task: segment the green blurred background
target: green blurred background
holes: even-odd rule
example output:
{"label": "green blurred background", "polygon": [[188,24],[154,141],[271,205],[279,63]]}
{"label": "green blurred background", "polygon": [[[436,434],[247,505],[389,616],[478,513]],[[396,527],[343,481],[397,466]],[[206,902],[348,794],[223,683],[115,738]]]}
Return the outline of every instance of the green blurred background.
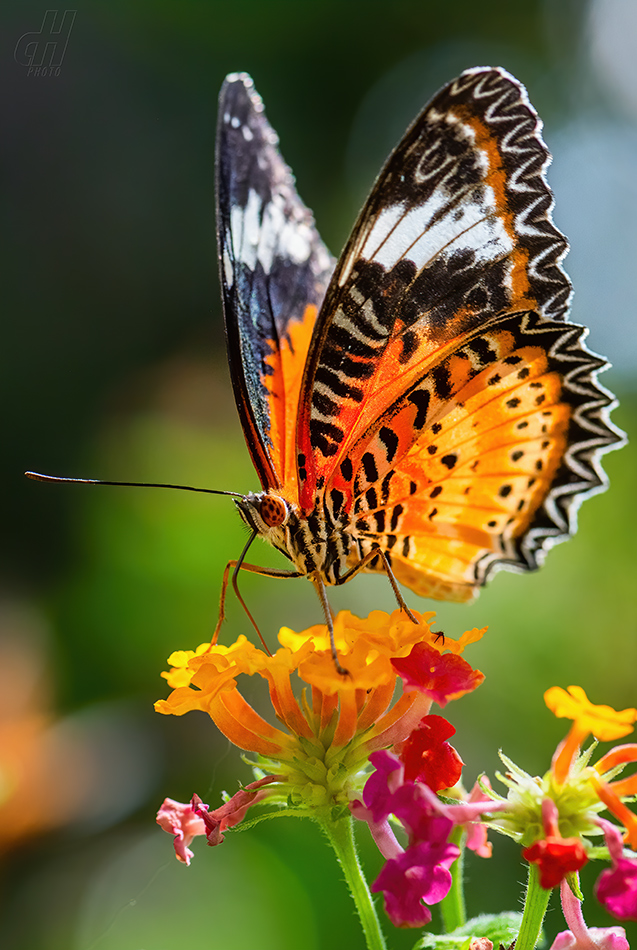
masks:
{"label": "green blurred background", "polygon": [[[213,806],[251,772],[202,714],[163,718],[152,713],[152,701],[167,694],[159,673],[172,649],[194,647],[211,635],[223,566],[243,545],[244,532],[231,503],[224,499],[168,492],[43,486],[23,479],[24,469],[90,477],[168,481],[242,491],[257,488],[234,408],[225,360],[214,238],[213,159],[217,92],[227,71],[250,71],[328,246],[338,254],[374,174],[410,120],[439,86],[472,65],[503,65],[526,83],[555,159],[549,177],[557,196],[556,221],[572,241],[568,267],[576,288],[573,319],[591,326],[590,346],[614,361],[603,381],[622,397],[614,420],[631,435],[637,426],[637,351],[633,283],[637,246],[637,7],[629,0],[498,0],[442,2],[298,0],[79,3],[59,75],[31,76],[24,60],[24,34],[40,31],[47,4],[23,2],[2,5],[5,258],[1,392],[3,507],[0,739],[15,758],[0,751],[0,881],[0,945],[7,950],[135,950],[362,947],[362,939],[338,869],[312,824],[287,821],[271,822],[211,850],[200,843],[190,870],[174,862],[170,839],[154,828],[154,812],[165,795],[186,801],[195,790]],[[448,708],[469,785],[483,769],[493,777],[499,747],[531,772],[543,772],[565,728],[542,705],[547,686],[581,684],[593,701],[621,707],[637,705],[636,458],[631,444],[606,459],[612,490],[583,506],[577,538],[552,552],[544,569],[533,577],[499,574],[473,607],[439,605],[439,626],[451,635],[488,623],[489,633],[467,658],[488,675],[479,692]],[[517,847],[498,837],[491,862],[469,861],[469,912],[518,908],[525,871]],[[242,587],[271,643],[280,624],[302,628],[320,619],[311,586],[246,576]],[[392,609],[392,593],[375,579],[362,577],[333,595],[333,603],[364,614],[371,606]],[[610,924],[590,893],[600,865],[584,875],[588,923]],[[248,631],[241,612],[230,598],[227,637]],[[381,860],[361,834],[365,865],[373,878]],[[549,936],[565,926],[556,901],[546,922]],[[410,947],[416,935],[392,930],[391,947]],[[26,748],[31,765],[20,785],[15,764]],[[262,564],[280,563],[262,546]],[[433,607],[410,596],[416,609]]]}

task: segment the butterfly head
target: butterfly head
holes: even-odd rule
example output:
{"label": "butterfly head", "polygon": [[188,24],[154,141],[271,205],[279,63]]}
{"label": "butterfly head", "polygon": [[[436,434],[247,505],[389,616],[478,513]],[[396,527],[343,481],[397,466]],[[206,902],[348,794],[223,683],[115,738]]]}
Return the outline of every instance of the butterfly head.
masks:
{"label": "butterfly head", "polygon": [[282,527],[286,525],[290,515],[290,506],[284,499],[277,495],[262,492],[247,494],[235,502],[243,520],[250,528],[273,542],[272,534]]}

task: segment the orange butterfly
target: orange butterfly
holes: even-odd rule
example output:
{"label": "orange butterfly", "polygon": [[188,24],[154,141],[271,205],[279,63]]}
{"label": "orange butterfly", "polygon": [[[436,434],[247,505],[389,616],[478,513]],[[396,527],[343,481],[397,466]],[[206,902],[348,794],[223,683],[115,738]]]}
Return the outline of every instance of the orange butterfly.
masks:
{"label": "orange butterfly", "polygon": [[[263,489],[235,501],[252,534],[238,561],[231,561],[224,572],[219,631],[230,569],[236,594],[238,569],[279,577],[309,576],[318,591],[329,627],[332,623],[325,585],[342,585],[360,571],[386,572],[402,607],[398,581],[422,596],[468,602],[496,569],[536,570],[549,547],[574,533],[580,501],[606,487],[600,455],[623,442],[623,435],[608,419],[614,399],[595,377],[607,364],[583,345],[587,330],[566,320],[572,287],[561,265],[568,244],[551,219],[553,200],[544,173],[550,157],[541,135],[541,124],[521,84],[500,68],[473,68],[441,90],[410,127],[380,173],[338,263],[329,254],[299,196],[249,75],[232,74],[221,90],[217,142],[217,213],[220,268],[231,375],[245,437]],[[246,550],[259,535],[293,562],[293,571],[272,570],[245,563]],[[45,481],[87,481],[28,474]]]}
{"label": "orange butterfly", "polygon": [[571,285],[561,265],[568,244],[551,220],[553,200],[544,173],[550,157],[541,136],[541,124],[521,84],[501,68],[473,68],[441,90],[410,127],[382,170],[336,266],[299,196],[249,75],[229,75],[221,91],[217,146],[218,240],[230,368],[244,433],[263,491],[240,498],[237,505],[254,538],[260,535],[292,561],[294,571],[271,571],[242,562],[248,547],[230,567],[239,568],[277,576],[310,576],[330,619],[324,585],[342,585],[361,570],[387,573],[402,604],[396,580],[425,597],[468,602],[497,568],[526,571],[538,568],[548,548],[575,532],[577,508],[584,498],[607,487],[599,456],[623,439],[607,417],[614,399],[595,379],[605,362],[584,347],[585,328],[566,321]]}

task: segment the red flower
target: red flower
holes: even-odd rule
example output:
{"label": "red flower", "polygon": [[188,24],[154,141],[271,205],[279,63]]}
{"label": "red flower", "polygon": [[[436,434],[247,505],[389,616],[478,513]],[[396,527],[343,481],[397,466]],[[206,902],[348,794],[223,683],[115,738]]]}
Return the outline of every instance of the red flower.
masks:
{"label": "red flower", "polygon": [[542,840],[523,850],[522,855],[528,862],[537,864],[539,868],[540,884],[544,889],[551,889],[559,884],[567,874],[578,870],[586,864],[588,860],[585,849],[580,839],[574,838],[551,837]]}
{"label": "red flower", "polygon": [[545,838],[524,849],[522,855],[529,863],[538,864],[541,887],[548,890],[558,885],[568,874],[579,870],[589,861],[584,846],[580,838],[564,838],[560,835],[557,822],[558,810],[553,800],[545,798],[542,803],[542,814],[545,833]]}
{"label": "red flower", "polygon": [[416,690],[427,695],[443,708],[449,700],[455,699],[477,688],[484,679],[484,674],[477,670],[473,670],[467,662],[455,654],[443,654],[437,649],[423,641],[414,646],[408,656],[403,658],[397,657],[392,658],[391,663],[403,680],[406,691]]}
{"label": "red flower", "polygon": [[420,781],[426,783],[434,792],[453,787],[460,778],[464,763],[456,751],[446,740],[455,734],[455,728],[440,715],[428,715],[422,719],[420,723],[404,742],[394,747],[394,751],[398,753],[405,767],[405,781]]}

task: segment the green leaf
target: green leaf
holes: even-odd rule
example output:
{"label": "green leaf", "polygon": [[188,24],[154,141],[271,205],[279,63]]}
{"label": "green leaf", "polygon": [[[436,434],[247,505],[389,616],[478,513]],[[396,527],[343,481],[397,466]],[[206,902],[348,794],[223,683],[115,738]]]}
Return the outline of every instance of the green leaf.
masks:
{"label": "green leaf", "polygon": [[450,933],[441,935],[426,933],[418,943],[414,946],[414,950],[468,950],[472,939],[478,937],[485,937],[493,942],[495,949],[501,945],[508,946],[514,941],[518,933],[522,917],[521,913],[513,912],[504,912],[497,915],[485,914],[477,916]]}

